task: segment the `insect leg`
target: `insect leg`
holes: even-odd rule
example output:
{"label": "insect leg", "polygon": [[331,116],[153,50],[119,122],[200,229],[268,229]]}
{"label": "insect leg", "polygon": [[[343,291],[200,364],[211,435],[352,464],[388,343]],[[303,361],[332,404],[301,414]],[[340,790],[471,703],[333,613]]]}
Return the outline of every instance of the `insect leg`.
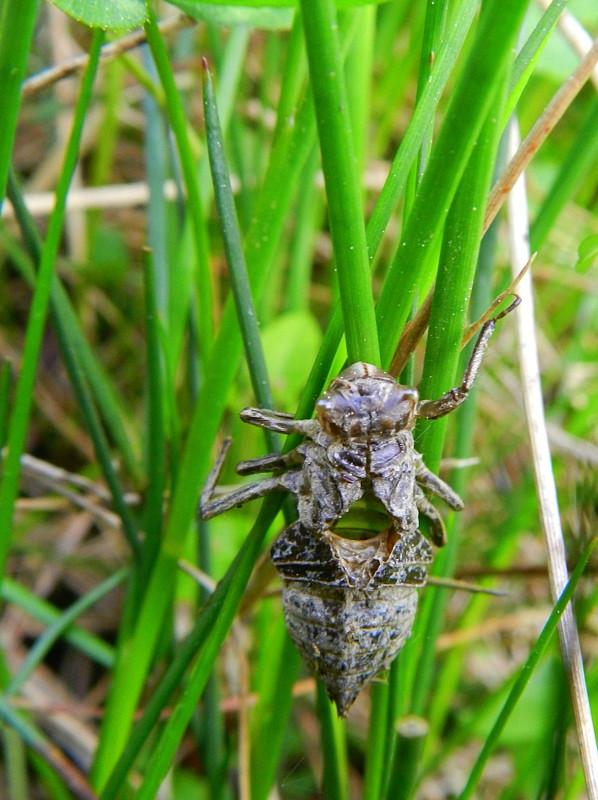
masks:
{"label": "insect leg", "polygon": [[421,460],[420,460],[416,467],[416,479],[419,484],[427,488],[442,499],[454,510],[459,511],[464,508],[464,503],[457,493],[446,483],[439,477],[429,470]]}
{"label": "insect leg", "polygon": [[205,521],[221,513],[250,500],[264,495],[271,491],[283,488],[280,484],[279,478],[271,478],[247,485],[219,498],[213,499],[215,488],[222,470],[223,464],[232,442],[232,438],[226,437],[220,452],[212,469],[209,474],[200,499],[200,515]]}
{"label": "insect leg", "polygon": [[247,475],[262,472],[281,470],[300,463],[300,459],[298,458],[295,449],[285,454],[279,454],[275,453],[239,462],[236,468],[236,472],[241,475]]}
{"label": "insect leg", "polygon": [[425,496],[422,490],[416,485],[415,494],[416,504],[419,512],[428,518],[430,525],[430,538],[437,547],[443,547],[446,543],[446,532],[443,520],[436,508],[432,504]]}
{"label": "insect leg", "polygon": [[438,399],[421,401],[417,404],[416,416],[428,419],[437,419],[453,411],[466,399],[471,388],[475,381],[485,354],[489,340],[495,328],[497,322],[520,304],[521,299],[517,296],[512,304],[502,312],[489,320],[483,325],[466,369],[460,386],[451,389]]}
{"label": "insect leg", "polygon": [[221,449],[212,468],[209,473],[200,498],[200,509],[211,500],[222,470],[223,465],[233,440],[231,437],[226,437],[223,442]]}
{"label": "insect leg", "polygon": [[316,434],[319,428],[318,422],[314,419],[306,420],[296,420],[292,415],[267,409],[249,408],[245,408],[240,412],[240,416],[243,421],[263,428],[282,433],[298,433],[306,435],[312,435]]}
{"label": "insect leg", "polygon": [[242,487],[218,498],[210,499],[210,495],[204,490],[200,502],[200,512],[202,519],[206,520],[218,515],[234,507],[242,505],[249,501],[265,495],[272,491],[285,489],[280,482],[280,478],[276,477],[261,480],[256,482]]}

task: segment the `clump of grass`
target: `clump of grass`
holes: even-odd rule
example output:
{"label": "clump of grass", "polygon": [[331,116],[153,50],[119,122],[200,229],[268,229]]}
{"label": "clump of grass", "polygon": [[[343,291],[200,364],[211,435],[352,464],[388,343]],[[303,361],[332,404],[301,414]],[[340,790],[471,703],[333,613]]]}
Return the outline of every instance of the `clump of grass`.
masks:
{"label": "clump of grass", "polygon": [[[94,83],[102,35],[93,34],[62,167],[56,169],[56,206],[45,229],[28,209],[43,155],[25,147],[30,131],[53,125],[58,112],[54,83],[47,88],[51,114],[31,87],[11,151],[19,98],[7,83],[7,116],[0,130],[0,178],[7,174],[13,214],[2,227],[4,356],[17,366],[0,374],[4,466],[0,491],[0,561],[5,568],[2,672],[5,758],[1,765],[11,797],[155,797],[161,785],[173,796],[268,798],[274,786],[282,797],[401,798],[478,792],[489,797],[584,796],[584,776],[573,734],[575,723],[553,630],[575,588],[578,627],[589,625],[597,596],[581,573],[590,570],[596,488],[586,464],[595,462],[595,267],[587,259],[597,235],[595,97],[584,89],[553,136],[571,153],[564,161],[545,145],[529,167],[532,242],[541,249],[533,270],[547,415],[555,441],[554,467],[573,579],[557,604],[550,597],[514,357],[514,325],[508,317],[495,335],[476,391],[454,419],[426,424],[417,432],[418,448],[435,471],[445,456],[460,460],[450,481],[467,499],[463,519],[448,519],[449,546],[437,554],[434,570],[509,591],[501,598],[425,588],[413,635],[389,673],[362,693],[346,723],[338,719],[320,686],[306,674],[284,628],[276,586],[261,554],[292,513],[277,496],[204,524],[196,519],[197,500],[225,429],[235,437],[230,462],[279,447],[238,423],[237,410],[256,401],[306,418],[327,381],[349,358],[389,366],[404,325],[433,290],[425,356],[418,347],[406,377],[431,398],[458,384],[467,354],[459,352],[463,331],[510,282],[506,238],[499,222],[487,231],[486,202],[506,157],[500,142],[513,109],[529,129],[566,74],[554,54],[556,5],[533,28],[519,0],[489,0],[476,18],[477,3],[465,0],[445,14],[403,1],[338,9],[330,0],[304,0],[293,13],[237,8],[224,29],[219,8],[201,10],[208,20],[167,37],[152,12],[144,25],[145,56],[131,52],[103,68],[103,93]],[[117,186],[132,177],[148,181],[150,206],[83,214],[82,241],[95,260],[74,261],[65,226],[65,204],[78,151],[85,174]],[[29,51],[35,4],[22,4],[28,22],[16,37],[0,15],[0,49],[22,66]],[[596,754],[591,735],[581,730],[586,777]],[[96,115],[93,151],[84,151],[81,125]],[[588,650],[585,687],[593,700],[595,664]],[[43,699],[33,695],[32,672],[43,682]],[[53,720],[47,704],[66,706],[60,720]],[[204,82],[205,121],[196,95]],[[47,59],[36,42],[32,57]],[[229,463],[222,479],[235,482]],[[373,168],[383,160],[383,181]],[[504,770],[483,770],[491,760]]]}

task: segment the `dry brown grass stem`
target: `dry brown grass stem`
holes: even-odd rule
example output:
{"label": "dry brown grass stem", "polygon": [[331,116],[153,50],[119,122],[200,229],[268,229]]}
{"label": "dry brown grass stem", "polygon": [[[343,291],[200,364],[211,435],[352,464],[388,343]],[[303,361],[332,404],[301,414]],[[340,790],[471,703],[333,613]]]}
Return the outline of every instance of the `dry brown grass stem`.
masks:
{"label": "dry brown grass stem", "polygon": [[[561,14],[558,21],[558,26],[564,38],[576,53],[582,58],[585,56],[592,46],[592,37],[579,21],[565,8]],[[598,66],[595,66],[591,75],[591,80],[598,91]],[[537,0],[537,3],[544,12],[551,3],[552,0]]]}
{"label": "dry brown grass stem", "polygon": [[[546,547],[552,597],[556,602],[568,580],[566,556],[544,412],[535,327],[531,274],[527,273],[520,285],[519,291],[523,301],[516,314],[518,328],[519,356],[527,424],[529,432],[540,519]],[[559,632],[562,656],[568,678],[586,783],[590,800],[598,800],[598,752],[585,679],[579,637],[572,608],[569,604],[561,618]],[[515,184],[509,196],[508,207],[510,247],[513,275],[517,274],[529,258],[529,229],[525,180],[523,174]],[[519,150],[519,136],[516,123],[511,124],[509,148],[511,154]]]}
{"label": "dry brown grass stem", "polygon": [[[23,82],[22,97],[29,97],[44,89],[58,81],[81,71],[86,67],[88,60],[87,53],[66,60],[31,77]],[[135,31],[122,38],[107,44],[102,48],[101,57],[101,64],[144,43],[147,39],[143,28]],[[196,23],[196,20],[185,14],[178,13],[163,20],[158,24],[163,37],[180,29]]]}
{"label": "dry brown grass stem", "polygon": [[555,94],[508,163],[506,168],[492,189],[487,207],[484,225],[484,231],[489,227],[515,183],[533,156],[554,128],[592,73],[598,61],[598,39],[596,39],[577,68]]}

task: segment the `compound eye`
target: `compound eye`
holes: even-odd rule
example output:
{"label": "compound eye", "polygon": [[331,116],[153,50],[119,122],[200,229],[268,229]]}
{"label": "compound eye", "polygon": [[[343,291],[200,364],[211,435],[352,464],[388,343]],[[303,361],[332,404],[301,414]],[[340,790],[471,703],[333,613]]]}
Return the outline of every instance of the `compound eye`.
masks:
{"label": "compound eye", "polygon": [[322,395],[316,404],[316,416],[323,431],[336,438],[352,437],[361,435],[367,427],[369,416],[363,413],[362,400],[354,385],[345,380],[336,379],[331,385],[330,389]]}
{"label": "compound eye", "polygon": [[415,414],[418,398],[418,392],[415,388],[397,385],[397,391],[388,396],[386,401],[379,411],[379,417],[382,430],[410,430],[413,426],[415,422]]}

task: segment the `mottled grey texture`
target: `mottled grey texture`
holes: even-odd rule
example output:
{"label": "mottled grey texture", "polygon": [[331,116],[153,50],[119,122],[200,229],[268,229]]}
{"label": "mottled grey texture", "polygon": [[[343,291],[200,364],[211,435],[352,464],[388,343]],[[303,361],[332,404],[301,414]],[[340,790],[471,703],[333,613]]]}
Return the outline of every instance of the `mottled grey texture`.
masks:
{"label": "mottled grey texture", "polygon": [[271,551],[273,561],[285,583],[283,591],[283,607],[288,631],[309,668],[320,677],[341,715],[345,716],[362,686],[382,669],[388,666],[410,634],[417,603],[417,588],[425,582],[425,565],[432,560],[432,548],[416,529],[400,535],[392,526],[369,539],[356,541],[344,539],[329,531],[314,534],[297,522],[287,528],[275,542]]}
{"label": "mottled grey texture", "polygon": [[417,590],[411,587],[373,585],[366,589],[347,588],[302,582],[286,582],[283,592],[283,606],[286,624],[290,635],[310,670],[322,680],[330,697],[336,704],[340,715],[345,716],[363,685],[381,670],[388,667],[410,634],[417,606]]}
{"label": "mottled grey texture", "polygon": [[213,496],[225,450],[210,474],[199,505],[204,520],[275,490],[286,490],[296,498],[298,519],[281,534],[272,547],[272,559],[284,582],[283,603],[288,630],[309,668],[322,679],[340,714],[345,715],[361,687],[381,669],[387,667],[410,634],[417,602],[416,588],[426,583],[426,565],[432,561],[432,549],[418,529],[420,512],[430,520],[429,535],[433,543],[442,547],[446,538],[443,520],[423,492],[423,487],[444,500],[454,511],[464,508],[459,495],[427,468],[415,449],[412,431],[417,417],[435,420],[456,409],[466,398],[474,382],[495,323],[519,303],[517,298],[509,308],[484,324],[460,385],[435,400],[420,401],[417,389],[397,384],[393,376],[370,364],[358,362],[344,369],[317,401],[315,419],[298,420],[286,413],[249,407],[240,413],[244,421],[273,431],[302,434],[306,440],[287,454],[271,454],[240,463],[237,470],[243,475],[271,470],[276,476],[248,484],[218,499]]}

